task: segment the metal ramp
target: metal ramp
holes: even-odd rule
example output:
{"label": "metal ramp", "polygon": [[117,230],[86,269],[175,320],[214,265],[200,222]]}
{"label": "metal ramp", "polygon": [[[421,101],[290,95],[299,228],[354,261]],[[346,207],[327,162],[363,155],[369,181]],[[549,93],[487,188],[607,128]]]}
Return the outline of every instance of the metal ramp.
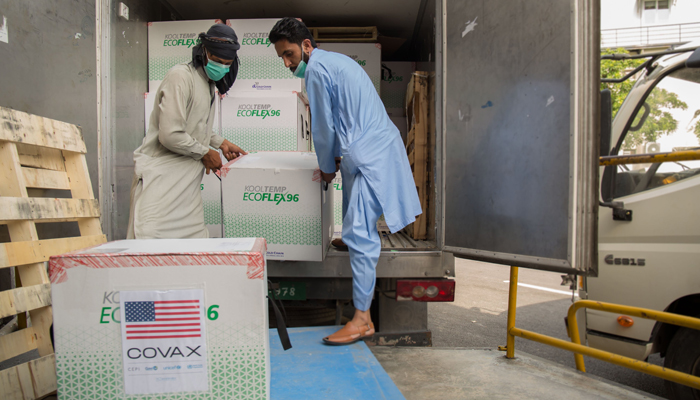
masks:
{"label": "metal ramp", "polygon": [[282,350],[276,330],[270,330],[272,372],[271,377],[271,399],[419,399],[423,400],[494,399],[660,399],[655,396],[628,388],[522,352],[516,352],[516,359],[505,359],[505,352],[488,349],[448,348],[367,347],[362,341],[350,346],[326,346],[321,343],[321,338],[334,332],[339,327],[290,328],[289,333],[294,347],[286,352]]}

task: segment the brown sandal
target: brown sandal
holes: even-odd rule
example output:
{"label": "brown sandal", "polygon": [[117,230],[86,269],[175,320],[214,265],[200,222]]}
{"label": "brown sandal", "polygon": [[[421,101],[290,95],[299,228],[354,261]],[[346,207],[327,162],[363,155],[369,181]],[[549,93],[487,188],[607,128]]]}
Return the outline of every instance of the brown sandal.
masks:
{"label": "brown sandal", "polygon": [[342,329],[327,337],[323,338],[324,343],[330,345],[346,345],[355,343],[365,338],[373,336],[375,333],[374,325],[370,322],[369,324],[358,327],[349,322]]}
{"label": "brown sandal", "polygon": [[335,247],[340,250],[348,250],[348,246],[343,242],[341,238],[336,238],[331,241],[331,244]]}

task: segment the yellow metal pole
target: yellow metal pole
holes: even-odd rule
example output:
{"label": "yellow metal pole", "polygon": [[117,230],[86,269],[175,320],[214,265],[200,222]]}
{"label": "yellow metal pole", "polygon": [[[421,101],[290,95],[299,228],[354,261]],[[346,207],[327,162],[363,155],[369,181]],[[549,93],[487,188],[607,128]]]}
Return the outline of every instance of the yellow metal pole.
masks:
{"label": "yellow metal pole", "polygon": [[[576,310],[572,305],[569,310],[569,316],[567,320],[568,321],[569,335],[573,343],[577,345],[581,345],[580,340],[579,330],[577,322],[576,314]],[[579,353],[574,353],[576,368],[580,371],[586,373],[585,362],[583,356]],[[573,319],[571,311],[574,308],[573,315]]]}
{"label": "yellow metal pole", "polygon": [[698,389],[700,389],[700,377],[665,368],[605,351],[600,350],[562,340],[517,328],[513,328],[509,332],[516,336],[573,352],[581,354],[635,370],[667,380],[675,382]]}
{"label": "yellow metal pole", "polygon": [[689,150],[685,151],[681,151],[665,153],[626,155],[604,156],[600,157],[599,165],[604,166],[627,164],[652,163],[656,163],[680,161],[690,161],[700,159],[700,150]]}
{"label": "yellow metal pole", "polygon": [[507,322],[507,340],[506,357],[510,359],[514,358],[514,349],[515,337],[512,333],[511,330],[515,328],[517,300],[518,267],[511,266],[510,272],[509,291],[508,305]]}
{"label": "yellow metal pole", "polygon": [[571,305],[568,312],[568,321],[575,320],[577,310],[581,308],[587,308],[612,313],[616,313],[648,319],[693,329],[700,330],[700,319],[666,312],[648,309],[589,300],[579,300]]}

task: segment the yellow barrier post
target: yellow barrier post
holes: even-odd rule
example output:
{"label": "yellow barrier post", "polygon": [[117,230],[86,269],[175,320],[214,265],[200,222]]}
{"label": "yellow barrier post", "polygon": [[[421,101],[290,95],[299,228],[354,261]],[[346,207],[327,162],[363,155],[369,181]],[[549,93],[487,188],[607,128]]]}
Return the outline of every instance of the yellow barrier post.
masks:
{"label": "yellow barrier post", "polygon": [[[514,287],[517,283],[517,267],[511,267],[511,291],[509,297],[508,330],[508,351],[513,350],[514,336],[570,351],[575,353],[577,370],[585,372],[583,355],[595,358],[621,366],[688,386],[693,388],[700,389],[700,377],[669,369],[631,358],[581,345],[576,316],[577,311],[582,308],[588,308],[606,312],[616,313],[648,319],[693,329],[700,330],[700,319],[671,313],[648,309],[587,300],[579,300],[571,305],[568,312],[568,326],[571,342],[514,327],[515,317],[514,309],[515,305]],[[512,352],[507,357],[512,358]]]}
{"label": "yellow barrier post", "polygon": [[[576,317],[576,309],[573,308],[575,303],[570,306],[567,322],[568,321],[569,336],[574,344],[581,345],[580,339],[579,330]],[[577,370],[586,373],[585,362],[581,353],[574,353],[575,362]],[[573,313],[573,317],[571,316],[572,312],[570,312],[574,309]]]}
{"label": "yellow barrier post", "polygon": [[511,266],[510,272],[509,291],[507,322],[507,338],[506,357],[510,359],[514,358],[514,349],[515,337],[512,333],[511,330],[515,328],[516,311],[517,303],[517,293],[518,271],[519,271],[518,267]]}

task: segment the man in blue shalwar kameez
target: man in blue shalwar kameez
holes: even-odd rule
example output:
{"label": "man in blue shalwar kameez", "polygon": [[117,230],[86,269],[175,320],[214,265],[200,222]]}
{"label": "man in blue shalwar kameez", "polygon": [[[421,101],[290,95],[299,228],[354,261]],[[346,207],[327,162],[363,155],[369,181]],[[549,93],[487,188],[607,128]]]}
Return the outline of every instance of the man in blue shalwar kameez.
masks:
{"label": "man in blue shalwar kameez", "polygon": [[375,224],[383,213],[392,234],[414,221],[416,216],[421,214],[421,208],[407,156],[399,131],[389,118],[377,92],[367,74],[355,61],[344,55],[319,49],[304,23],[294,18],[283,18],[272,28],[269,37],[286,66],[298,77],[304,78],[311,111],[313,141],[323,179],[329,184],[337,173],[336,158],[343,157],[340,165],[344,189],[344,209],[342,237],[348,248],[353,274],[353,298],[356,311],[354,317],[344,328],[324,339],[325,343],[335,345],[350,344],[375,333],[369,312],[376,281],[376,267],[382,244]]}

